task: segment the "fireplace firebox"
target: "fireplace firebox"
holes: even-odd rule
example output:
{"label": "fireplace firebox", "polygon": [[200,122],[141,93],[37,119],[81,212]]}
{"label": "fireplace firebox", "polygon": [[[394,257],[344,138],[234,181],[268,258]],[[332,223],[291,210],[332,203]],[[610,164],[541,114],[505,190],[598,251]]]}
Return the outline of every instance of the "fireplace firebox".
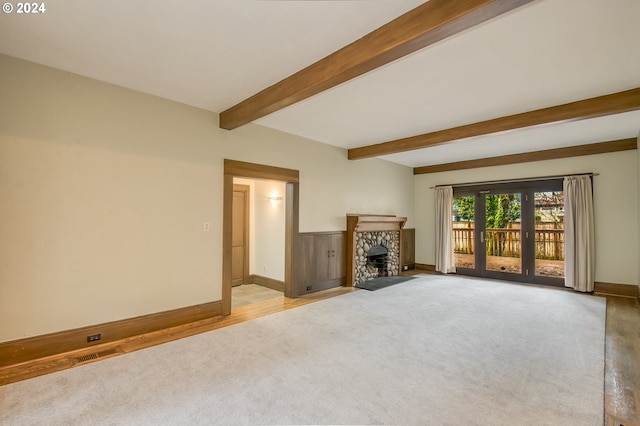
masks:
{"label": "fireplace firebox", "polygon": [[367,267],[369,278],[389,276],[388,257],[388,250],[383,246],[379,245],[373,247],[366,253],[367,259]]}

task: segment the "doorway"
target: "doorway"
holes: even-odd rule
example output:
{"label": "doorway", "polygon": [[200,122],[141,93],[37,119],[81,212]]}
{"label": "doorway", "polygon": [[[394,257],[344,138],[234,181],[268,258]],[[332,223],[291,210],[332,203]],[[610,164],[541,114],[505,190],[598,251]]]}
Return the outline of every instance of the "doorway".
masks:
{"label": "doorway", "polygon": [[268,300],[278,299],[282,300],[284,293],[285,218],[285,183],[280,181],[234,177],[232,253],[232,309]]}
{"label": "doorway", "polygon": [[285,297],[293,298],[297,296],[297,290],[293,284],[292,276],[293,262],[297,260],[297,255],[293,249],[295,236],[298,232],[298,206],[299,172],[295,170],[225,159],[224,164],[223,213],[223,248],[222,271],[222,314],[227,315],[231,313],[233,270],[233,215],[234,177],[254,179],[263,179],[285,182],[285,193],[283,199],[285,209],[284,292]]}
{"label": "doorway", "polygon": [[564,287],[564,202],[561,179],[549,180],[459,187],[455,188],[452,209],[454,249],[456,267],[458,274]]}

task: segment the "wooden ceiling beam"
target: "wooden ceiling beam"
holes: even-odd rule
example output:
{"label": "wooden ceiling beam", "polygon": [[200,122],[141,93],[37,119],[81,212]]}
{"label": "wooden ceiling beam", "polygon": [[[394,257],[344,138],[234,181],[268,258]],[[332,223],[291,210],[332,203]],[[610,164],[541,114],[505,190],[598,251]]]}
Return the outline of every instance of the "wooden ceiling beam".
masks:
{"label": "wooden ceiling beam", "polygon": [[530,162],[597,154],[637,149],[637,138],[628,138],[619,140],[544,150],[471,160],[447,163],[418,167],[413,170],[414,175],[460,170],[485,167],[516,164]]}
{"label": "wooden ceiling beam", "polygon": [[466,30],[535,0],[430,0],[328,56],[233,106],[220,114],[220,128],[231,130],[326,90],[430,45]]}
{"label": "wooden ceiling beam", "polygon": [[461,126],[410,137],[351,149],[348,150],[348,158],[352,160],[414,150],[434,146],[461,139],[544,124],[585,119],[632,111],[640,109],[640,88],[635,88],[630,90],[527,112]]}

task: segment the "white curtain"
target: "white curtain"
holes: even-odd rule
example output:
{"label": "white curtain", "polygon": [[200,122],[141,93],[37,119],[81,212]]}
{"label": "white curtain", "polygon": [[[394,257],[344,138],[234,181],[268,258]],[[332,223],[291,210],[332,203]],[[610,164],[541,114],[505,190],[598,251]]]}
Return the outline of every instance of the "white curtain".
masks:
{"label": "white curtain", "polygon": [[435,189],[436,201],[436,234],[435,238],[436,248],[436,271],[444,273],[456,273],[454,254],[452,223],[452,211],[453,189],[450,185],[445,187],[438,187]]}
{"label": "white curtain", "polygon": [[594,221],[591,177],[586,175],[565,177],[563,185],[564,190],[565,254],[565,286],[583,292],[590,292],[594,291],[595,268]]}

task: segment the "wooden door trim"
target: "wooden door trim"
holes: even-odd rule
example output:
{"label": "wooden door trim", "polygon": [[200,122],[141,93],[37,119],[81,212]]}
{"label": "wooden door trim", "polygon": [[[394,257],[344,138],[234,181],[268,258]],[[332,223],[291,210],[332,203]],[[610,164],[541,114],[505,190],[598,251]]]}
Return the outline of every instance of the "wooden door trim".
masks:
{"label": "wooden door trim", "polygon": [[232,221],[233,177],[256,179],[265,179],[286,182],[285,213],[285,270],[284,293],[286,297],[293,298],[298,297],[297,290],[293,284],[292,266],[297,259],[297,254],[293,251],[295,237],[298,232],[299,216],[299,171],[291,169],[225,159],[224,164],[223,195],[223,229],[222,233],[223,239],[222,280],[222,314],[227,315],[231,314],[232,248]]}
{"label": "wooden door trim", "polygon": [[225,159],[224,162],[224,173],[233,175],[235,177],[240,177],[271,180],[289,182],[299,182],[299,171],[297,170],[283,168],[233,160]]}

